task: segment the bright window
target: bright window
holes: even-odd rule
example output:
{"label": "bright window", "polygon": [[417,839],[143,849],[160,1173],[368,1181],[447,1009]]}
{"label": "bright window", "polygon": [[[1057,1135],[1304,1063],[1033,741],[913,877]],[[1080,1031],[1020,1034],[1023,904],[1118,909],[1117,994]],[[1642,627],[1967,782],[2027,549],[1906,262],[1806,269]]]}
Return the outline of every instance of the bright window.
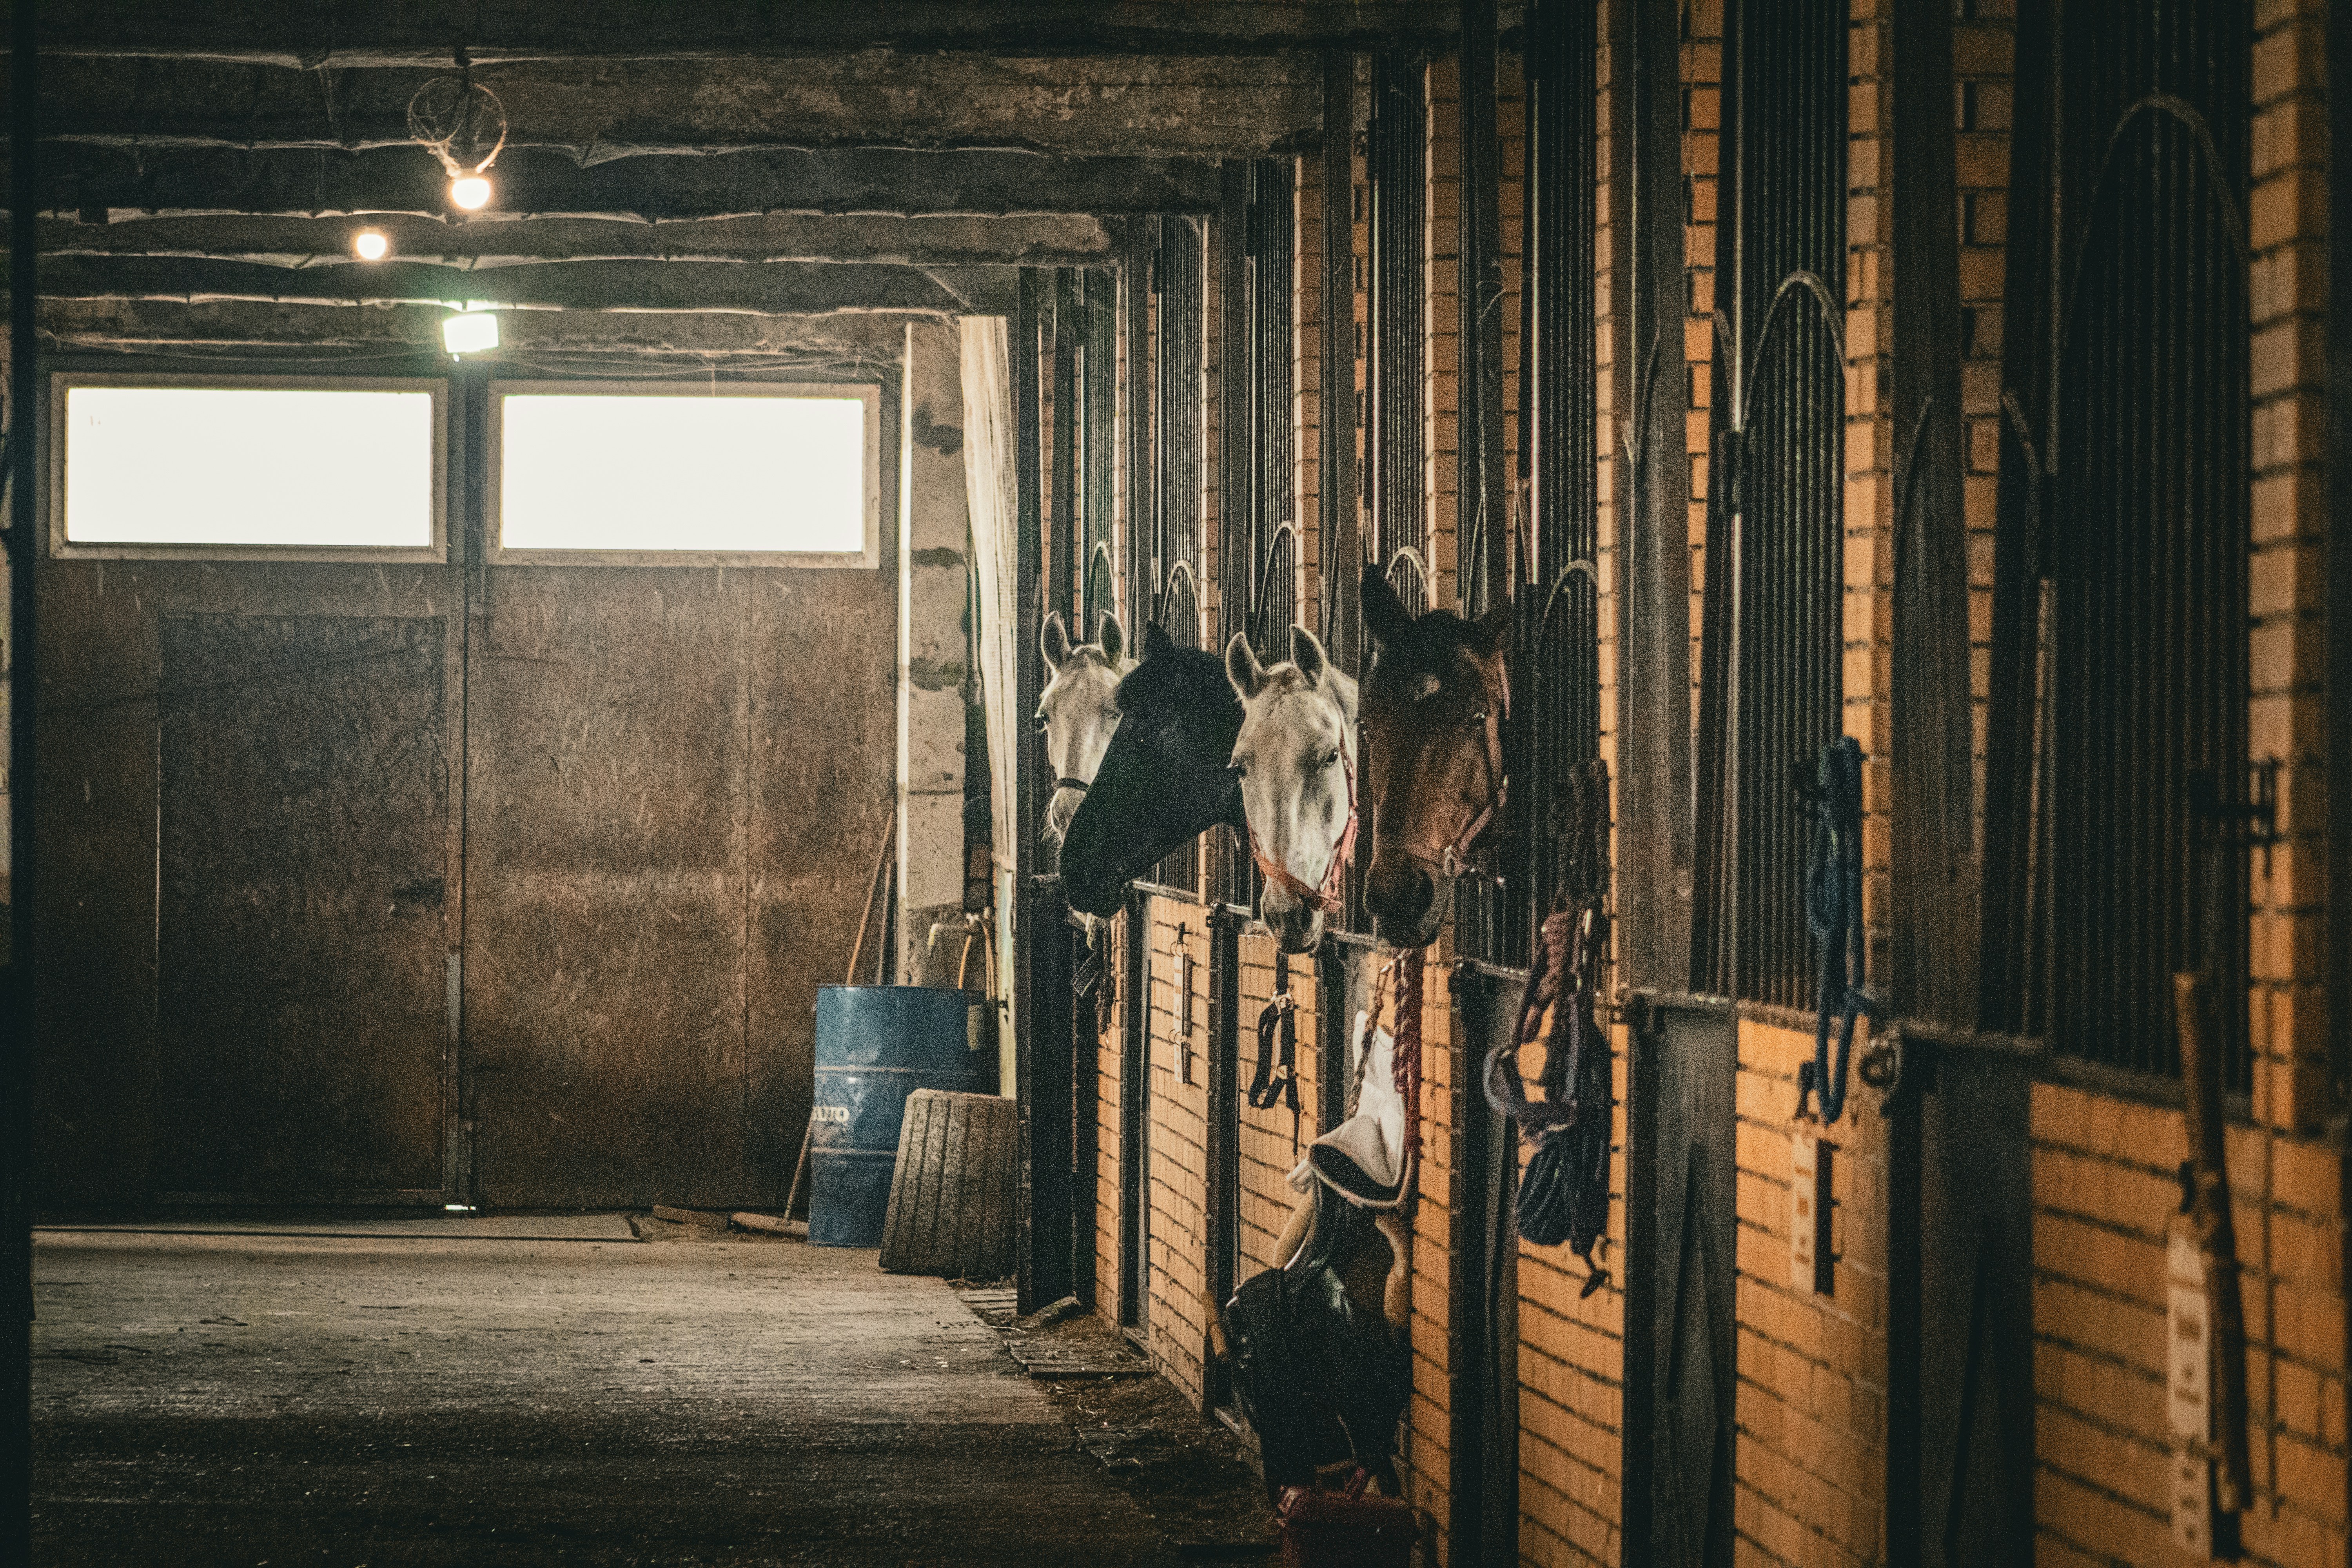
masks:
{"label": "bright window", "polygon": [[541,383],[500,390],[497,398],[497,543],[502,552],[792,557],[824,564],[871,563],[878,540],[875,392],[857,386],[735,386],[655,392]]}
{"label": "bright window", "polygon": [[438,383],[202,384],[59,376],[57,385],[58,460],[61,463],[62,547],[245,547],[263,552],[368,550],[437,552],[441,467]]}

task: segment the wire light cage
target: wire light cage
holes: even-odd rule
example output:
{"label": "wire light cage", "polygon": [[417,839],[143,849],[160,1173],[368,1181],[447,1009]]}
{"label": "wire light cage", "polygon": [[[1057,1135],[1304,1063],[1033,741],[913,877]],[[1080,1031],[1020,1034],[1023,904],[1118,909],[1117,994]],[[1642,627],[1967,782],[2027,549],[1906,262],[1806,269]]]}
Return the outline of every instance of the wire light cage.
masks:
{"label": "wire light cage", "polygon": [[2046,117],[2059,214],[2046,249],[2056,310],[2048,331],[2038,518],[2003,519],[2034,528],[2034,591],[2005,628],[2032,669],[2032,724],[2014,727],[2030,749],[2021,962],[2003,977],[2011,1026],[2046,1036],[2054,1050],[2128,1070],[2177,1077],[2179,1068],[2171,974],[2204,971],[2230,1087],[2248,1089],[2248,752],[2249,362],[2246,227],[2251,16],[2244,0],[2155,0],[2155,4],[2072,4],[2059,14]]}
{"label": "wire light cage", "polygon": [[1732,280],[1730,313],[1717,315],[1717,461],[1710,465],[1702,665],[1698,868],[1693,953],[1693,989],[1790,1007],[1811,1005],[1815,963],[1802,903],[1810,830],[1798,791],[1822,747],[1842,734],[1843,348],[1847,30],[1843,16],[1804,0],[1748,0],[1727,10],[1731,195],[1717,277]]}

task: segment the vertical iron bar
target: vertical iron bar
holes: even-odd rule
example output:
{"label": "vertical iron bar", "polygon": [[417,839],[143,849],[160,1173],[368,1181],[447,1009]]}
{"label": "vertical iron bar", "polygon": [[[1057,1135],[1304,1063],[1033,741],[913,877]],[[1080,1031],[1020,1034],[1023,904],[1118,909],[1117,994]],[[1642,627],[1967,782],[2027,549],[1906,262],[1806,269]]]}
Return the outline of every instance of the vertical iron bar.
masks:
{"label": "vertical iron bar", "polygon": [[1076,302],[1074,268],[1061,268],[1054,269],[1051,315],[1045,328],[1052,366],[1052,506],[1048,607],[1061,612],[1076,642],[1086,641],[1087,628],[1076,621],[1083,596],[1079,541],[1085,536],[1077,514],[1079,478],[1076,353],[1080,337]]}
{"label": "vertical iron bar", "polygon": [[1323,265],[1321,286],[1320,394],[1318,398],[1319,479],[1318,577],[1330,656],[1342,670],[1355,674],[1360,668],[1357,601],[1359,563],[1363,552],[1359,532],[1356,447],[1353,174],[1355,56],[1336,50],[1325,56],[1321,168]]}
{"label": "vertical iron bar", "polygon": [[37,503],[37,216],[40,205],[37,0],[16,0],[12,33],[11,354],[6,457],[10,502],[7,550],[11,620],[6,639],[9,700],[10,925],[5,1114],[0,1125],[0,1225],[5,1225],[5,1272],[0,1281],[9,1328],[0,1392],[0,1558],[29,1563],[31,1456],[29,1416],[30,1330],[33,1317],[30,1194],[36,1044],[38,889],[36,879],[37,734],[37,568],[41,510]]}

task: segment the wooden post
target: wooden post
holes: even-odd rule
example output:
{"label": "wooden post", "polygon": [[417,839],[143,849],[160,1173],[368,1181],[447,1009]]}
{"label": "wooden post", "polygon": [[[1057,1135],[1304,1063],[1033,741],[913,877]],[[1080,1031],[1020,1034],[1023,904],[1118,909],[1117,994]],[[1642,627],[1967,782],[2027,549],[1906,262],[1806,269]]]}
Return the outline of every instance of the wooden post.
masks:
{"label": "wooden post", "polygon": [[2194,1179],[2189,1210],[2190,1232],[2200,1259],[2210,1309],[2213,1405],[2215,1415],[2216,1504],[2221,1513],[2242,1513],[2251,1503],[2252,1489],[2248,1447],[2245,1330],[2224,1150],[2221,1069],[2218,1045],[2208,1029],[2206,976],[2200,973],[2184,972],[2174,974],[2176,1016],[2185,1087],[2185,1117]]}

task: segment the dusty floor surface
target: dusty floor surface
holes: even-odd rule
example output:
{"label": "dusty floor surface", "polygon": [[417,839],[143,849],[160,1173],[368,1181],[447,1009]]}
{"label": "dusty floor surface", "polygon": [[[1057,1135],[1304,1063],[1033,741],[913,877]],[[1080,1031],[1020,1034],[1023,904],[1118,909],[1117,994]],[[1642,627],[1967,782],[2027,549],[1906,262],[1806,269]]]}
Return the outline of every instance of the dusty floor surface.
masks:
{"label": "dusty floor surface", "polygon": [[[45,1229],[37,1237],[36,1541],[42,1563],[438,1564],[627,1563],[1151,1564],[1197,1560],[1205,1542],[1259,1535],[1264,1518],[1239,1518],[1232,1450],[1193,1442],[1199,1418],[1174,1405],[1181,1438],[1131,1437],[1110,1452],[1071,1428],[1098,1399],[1029,1381],[944,1283],[879,1273],[870,1254],[766,1240],[669,1247],[635,1242],[616,1217],[255,1228]],[[1117,1462],[1139,1453],[1202,1461],[1137,1467]],[[1109,1429],[1131,1433],[1149,1424],[1124,1407]],[[1156,1379],[1118,1396],[1139,1410]]]}

